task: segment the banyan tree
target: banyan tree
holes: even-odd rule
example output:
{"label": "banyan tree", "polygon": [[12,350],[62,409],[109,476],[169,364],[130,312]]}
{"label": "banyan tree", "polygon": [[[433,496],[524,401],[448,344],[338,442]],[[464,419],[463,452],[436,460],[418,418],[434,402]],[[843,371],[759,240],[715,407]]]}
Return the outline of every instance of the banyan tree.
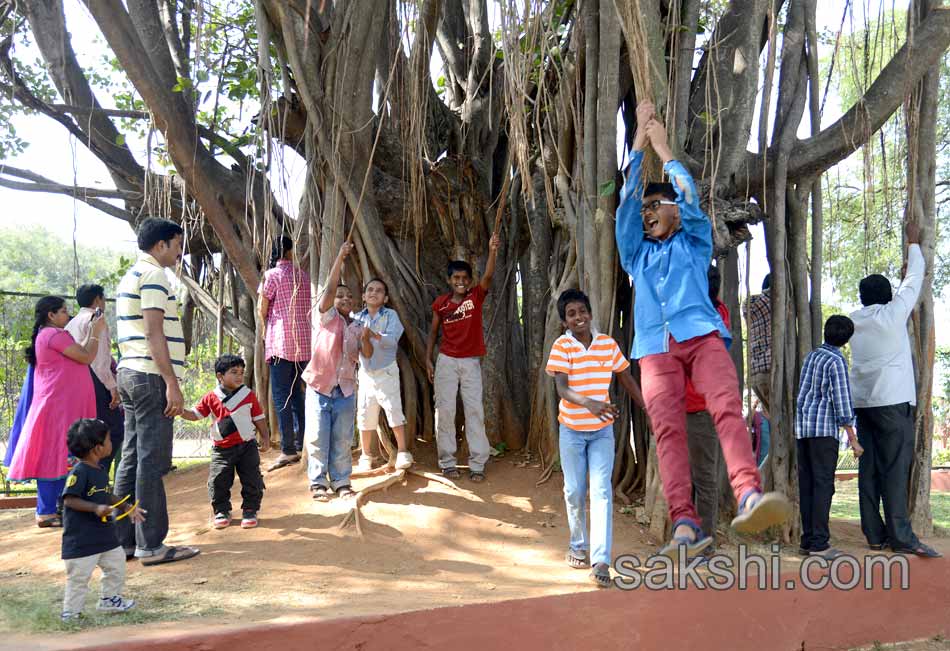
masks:
{"label": "banyan tree", "polygon": [[[133,224],[147,214],[165,214],[186,224],[192,263],[182,274],[189,291],[184,311],[213,313],[256,361],[258,383],[265,380],[252,302],[272,243],[281,233],[291,234],[319,292],[338,248],[350,236],[358,250],[344,276],[349,284],[381,276],[407,330],[398,355],[409,430],[419,438],[432,439],[432,393],[424,361],[430,303],[445,288],[444,265],[456,257],[483,268],[490,233],[498,230],[503,241],[485,315],[486,356],[483,363],[486,429],[493,444],[535,453],[546,476],[557,468],[555,387],[542,371],[546,354],[561,327],[553,304],[563,289],[576,286],[590,294],[598,327],[630,349],[634,291],[618,264],[613,225],[625,148],[636,128],[635,103],[648,97],[657,105],[677,156],[696,177],[710,219],[736,341],[734,360],[743,367],[737,248],[750,239],[749,225],[764,221],[772,280],[773,334],[772,441],[767,481],[776,489],[796,495],[792,416],[799,363],[820,337],[822,284],[821,174],[865,144],[897,110],[907,112],[907,218],[924,226],[923,251],[933,267],[935,127],[939,64],[950,42],[950,12],[937,0],[910,0],[903,43],[858,100],[833,122],[821,119],[820,100],[825,88],[816,20],[817,0],[128,0],[124,3],[86,0],[82,8],[95,22],[130,92],[123,106],[104,94],[93,70],[79,65],[62,0],[5,1],[3,7],[2,89],[16,105],[56,121],[103,162],[116,187],[107,191],[56,184],[36,171],[2,167],[0,184],[21,189],[64,192]],[[656,507],[647,419],[627,405],[616,429],[615,491],[623,501],[646,491],[649,507]],[[918,470],[929,469],[933,353],[933,302],[928,278],[913,324],[919,373]],[[280,159],[293,153],[306,162],[303,197],[294,212],[278,199]],[[929,471],[914,475],[917,526],[929,526]],[[146,127],[148,160],[138,159],[122,133],[132,121]],[[17,59],[16,44],[28,34],[45,63],[41,70]],[[660,169],[654,160],[647,172],[659,181]],[[238,103],[250,120],[232,117]]]}

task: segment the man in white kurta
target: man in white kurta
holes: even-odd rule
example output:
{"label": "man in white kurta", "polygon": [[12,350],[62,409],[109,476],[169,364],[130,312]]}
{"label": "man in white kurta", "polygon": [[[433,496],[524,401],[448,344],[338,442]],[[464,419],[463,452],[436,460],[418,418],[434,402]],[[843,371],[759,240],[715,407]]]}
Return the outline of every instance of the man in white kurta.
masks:
{"label": "man in white kurta", "polygon": [[[891,285],[885,277],[877,274],[864,278],[858,287],[863,308],[851,314],[855,329],[851,342],[851,382],[859,440],[865,451],[859,461],[859,500],[862,529],[871,549],[880,550],[889,545],[894,551],[933,557],[940,554],[917,539],[911,527],[908,509],[908,481],[914,451],[916,387],[907,322],[918,300],[925,272],[925,263],[919,244],[919,227],[908,223],[907,230],[908,251],[906,273],[896,292],[892,294]],[[884,509],[884,519],[879,511],[882,500]]]}

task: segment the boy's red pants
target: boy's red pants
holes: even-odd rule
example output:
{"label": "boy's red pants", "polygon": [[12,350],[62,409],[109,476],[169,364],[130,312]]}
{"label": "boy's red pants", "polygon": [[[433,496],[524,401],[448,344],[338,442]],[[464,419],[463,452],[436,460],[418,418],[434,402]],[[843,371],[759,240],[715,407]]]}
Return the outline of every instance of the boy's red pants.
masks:
{"label": "boy's red pants", "polygon": [[750,436],[741,411],[741,400],[735,366],[717,332],[679,342],[670,337],[669,352],[645,356],[639,360],[643,395],[656,439],[660,476],[671,519],[675,523],[685,519],[700,527],[700,521],[692,500],[692,486],[687,444],[685,400],[687,376],[691,381],[697,392],[705,398],[706,408],[715,423],[733,491],[738,502],[748,491],[761,491],[761,482],[752,449]]}

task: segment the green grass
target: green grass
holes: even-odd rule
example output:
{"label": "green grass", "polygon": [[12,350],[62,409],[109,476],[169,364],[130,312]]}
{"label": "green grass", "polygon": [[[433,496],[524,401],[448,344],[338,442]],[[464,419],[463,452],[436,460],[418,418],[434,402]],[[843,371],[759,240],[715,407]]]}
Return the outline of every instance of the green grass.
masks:
{"label": "green grass", "polygon": [[[837,481],[835,485],[836,491],[832,502],[831,517],[835,518],[859,520],[860,516],[858,497],[858,483],[857,479],[845,481]],[[934,526],[950,531],[950,493],[942,492],[931,492],[930,501]]]}
{"label": "green grass", "polygon": [[[126,594],[139,602],[134,610],[120,614],[99,614],[95,609],[99,586],[98,572],[94,573],[86,603],[83,619],[79,622],[62,623],[60,617],[64,585],[59,581],[49,584],[41,583],[45,578],[27,573],[18,574],[0,575],[0,640],[4,630],[14,630],[23,633],[72,632],[106,626],[124,625],[222,615],[226,612],[223,608],[210,606],[192,591],[158,587],[148,582],[148,573],[128,575]],[[173,462],[179,473],[209,464],[208,458],[177,458]]]}
{"label": "green grass", "polygon": [[[83,618],[77,622],[64,623],[60,619],[63,585],[58,584],[39,586],[31,581],[34,577],[24,576],[14,579],[4,578],[5,588],[0,594],[0,630],[15,630],[20,633],[74,632],[106,626],[126,625],[200,617],[217,617],[225,614],[224,609],[210,606],[187,591],[166,591],[149,593],[146,599],[147,605],[139,603],[136,608],[126,613],[116,614],[101,614],[94,609],[98,595],[98,580],[93,579],[86,601]],[[140,594],[142,590],[133,588],[128,593]]]}

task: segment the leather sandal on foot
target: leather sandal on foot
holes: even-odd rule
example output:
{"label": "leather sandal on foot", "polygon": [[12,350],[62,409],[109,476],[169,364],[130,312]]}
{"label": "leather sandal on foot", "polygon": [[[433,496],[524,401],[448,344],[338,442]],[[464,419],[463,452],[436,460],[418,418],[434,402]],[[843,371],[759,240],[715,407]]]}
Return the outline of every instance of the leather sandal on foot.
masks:
{"label": "leather sandal on foot", "polygon": [[485,476],[484,472],[472,471],[469,476],[470,481],[476,483],[480,483],[485,480]]}
{"label": "leather sandal on foot", "polygon": [[356,493],[350,485],[344,485],[336,488],[336,496],[339,498],[345,498],[354,496]]}
{"label": "leather sandal on foot", "polygon": [[459,470],[455,467],[451,467],[442,469],[441,473],[445,478],[449,479],[456,480],[461,478],[461,474]]}
{"label": "leather sandal on foot", "polygon": [[272,465],[268,467],[267,472],[271,472],[284,467],[298,463],[300,460],[300,455],[287,455],[281,454]]}
{"label": "leather sandal on foot", "polygon": [[37,526],[40,528],[61,528],[63,525],[61,516],[55,514],[55,516],[48,518],[41,519],[37,520]]}
{"label": "leather sandal on foot", "polygon": [[589,561],[586,552],[569,549],[566,554],[565,560],[569,566],[575,569],[583,569],[589,566]]}
{"label": "leather sandal on foot", "polygon": [[611,584],[611,579],[609,570],[609,566],[605,563],[596,563],[593,567],[589,577],[590,581],[595,584],[599,588],[609,588]]}
{"label": "leather sandal on foot", "polygon": [[328,487],[319,485],[311,487],[311,495],[313,500],[320,501],[328,501],[332,495],[332,491]]}
{"label": "leather sandal on foot", "polygon": [[201,551],[197,548],[183,546],[179,547],[172,546],[167,548],[162,554],[141,559],[141,564],[145,566],[149,566],[186,560],[198,555]]}
{"label": "leather sandal on foot", "polygon": [[658,554],[669,558],[676,564],[681,554],[690,559],[702,552],[713,543],[712,537],[704,535],[701,529],[689,520],[679,520],[672,525],[673,532],[681,525],[687,525],[693,530],[693,536],[673,536],[670,542],[660,549]]}
{"label": "leather sandal on foot", "polygon": [[918,542],[916,546],[911,548],[907,547],[895,547],[894,552],[901,554],[911,554],[925,558],[941,558],[943,555],[936,550],[922,542]]}

